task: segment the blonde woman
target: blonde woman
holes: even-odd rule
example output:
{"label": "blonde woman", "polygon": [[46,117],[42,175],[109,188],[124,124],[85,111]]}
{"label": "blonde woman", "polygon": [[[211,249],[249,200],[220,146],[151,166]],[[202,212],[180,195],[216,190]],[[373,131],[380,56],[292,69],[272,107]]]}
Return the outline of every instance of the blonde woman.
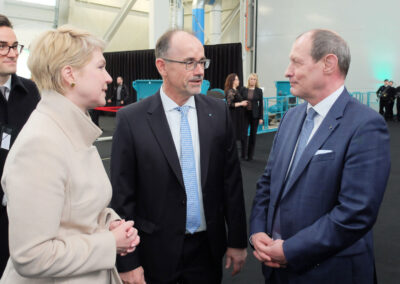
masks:
{"label": "blonde woman", "polygon": [[241,93],[243,99],[248,101],[245,112],[245,125],[246,131],[250,125],[250,133],[248,143],[247,142],[244,144],[248,145],[247,154],[247,160],[250,161],[253,159],[256,140],[257,131],[258,125],[263,125],[263,91],[259,88],[258,75],[255,73],[251,73],[248,78],[247,85],[245,88],[242,88]]}
{"label": "blonde woman", "polygon": [[113,210],[108,208],[112,193],[110,183],[97,150],[92,144],[101,133],[100,129],[93,123],[88,115],[88,109],[104,105],[107,86],[112,80],[105,68],[106,63],[103,56],[104,42],[86,32],[69,27],[62,27],[54,31],[46,32],[38,38],[31,48],[28,64],[34,80],[40,89],[42,99],[24,127],[9,154],[3,173],[2,184],[7,200],[7,210],[9,218],[9,228],[10,258],[0,284],[90,283],[99,284],[122,283],[115,269],[116,254],[126,254],[132,252],[139,242],[136,229],[132,228],[133,222],[121,220]]}

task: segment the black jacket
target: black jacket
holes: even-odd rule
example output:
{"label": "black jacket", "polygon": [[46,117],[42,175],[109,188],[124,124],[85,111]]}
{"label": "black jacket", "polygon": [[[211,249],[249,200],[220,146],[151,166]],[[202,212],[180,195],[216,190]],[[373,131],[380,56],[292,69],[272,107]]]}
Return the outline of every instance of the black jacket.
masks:
{"label": "black jacket", "polygon": [[[263,93],[261,89],[259,88],[255,88],[254,93],[253,99],[249,102],[252,104],[252,110],[253,118],[256,119],[263,119]],[[243,98],[243,100],[248,100],[248,88],[244,87],[241,90],[241,94]]]}

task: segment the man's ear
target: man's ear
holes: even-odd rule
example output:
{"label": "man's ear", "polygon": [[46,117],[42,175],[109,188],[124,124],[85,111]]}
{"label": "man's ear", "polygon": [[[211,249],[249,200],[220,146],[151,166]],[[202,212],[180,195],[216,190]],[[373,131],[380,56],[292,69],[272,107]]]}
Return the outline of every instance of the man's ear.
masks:
{"label": "man's ear", "polygon": [[338,65],[338,59],[336,55],[332,54],[328,54],[323,58],[324,69],[323,69],[325,74],[331,74],[335,72],[336,69],[337,71]]}
{"label": "man's ear", "polygon": [[166,65],[164,60],[160,58],[157,58],[156,61],[156,67],[161,76],[162,77],[166,77],[167,75],[166,69]]}
{"label": "man's ear", "polygon": [[61,70],[62,81],[68,86],[70,86],[73,84],[75,84],[75,76],[73,68],[71,66],[67,65],[68,66],[64,66]]}

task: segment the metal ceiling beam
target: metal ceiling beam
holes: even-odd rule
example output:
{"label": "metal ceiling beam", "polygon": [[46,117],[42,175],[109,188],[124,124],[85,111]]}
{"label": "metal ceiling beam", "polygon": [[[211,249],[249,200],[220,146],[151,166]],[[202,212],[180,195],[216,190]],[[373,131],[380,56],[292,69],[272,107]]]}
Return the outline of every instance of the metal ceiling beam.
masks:
{"label": "metal ceiling beam", "polygon": [[103,37],[103,39],[107,42],[111,41],[111,40],[115,34],[118,30],[120,26],[130,11],[132,7],[136,2],[138,0],[127,0],[116,17]]}

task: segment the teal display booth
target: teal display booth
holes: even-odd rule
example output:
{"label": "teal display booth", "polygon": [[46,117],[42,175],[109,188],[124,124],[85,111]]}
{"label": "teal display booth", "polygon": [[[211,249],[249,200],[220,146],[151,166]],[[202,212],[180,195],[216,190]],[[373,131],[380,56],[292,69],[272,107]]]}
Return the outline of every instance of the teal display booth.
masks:
{"label": "teal display booth", "polygon": [[[136,90],[137,94],[137,101],[139,101],[150,96],[154,94],[159,90],[161,86],[163,81],[161,80],[136,80],[132,82],[132,87]],[[203,80],[203,82],[201,88],[201,92],[202,94],[206,94],[210,86],[210,82],[207,80]]]}

